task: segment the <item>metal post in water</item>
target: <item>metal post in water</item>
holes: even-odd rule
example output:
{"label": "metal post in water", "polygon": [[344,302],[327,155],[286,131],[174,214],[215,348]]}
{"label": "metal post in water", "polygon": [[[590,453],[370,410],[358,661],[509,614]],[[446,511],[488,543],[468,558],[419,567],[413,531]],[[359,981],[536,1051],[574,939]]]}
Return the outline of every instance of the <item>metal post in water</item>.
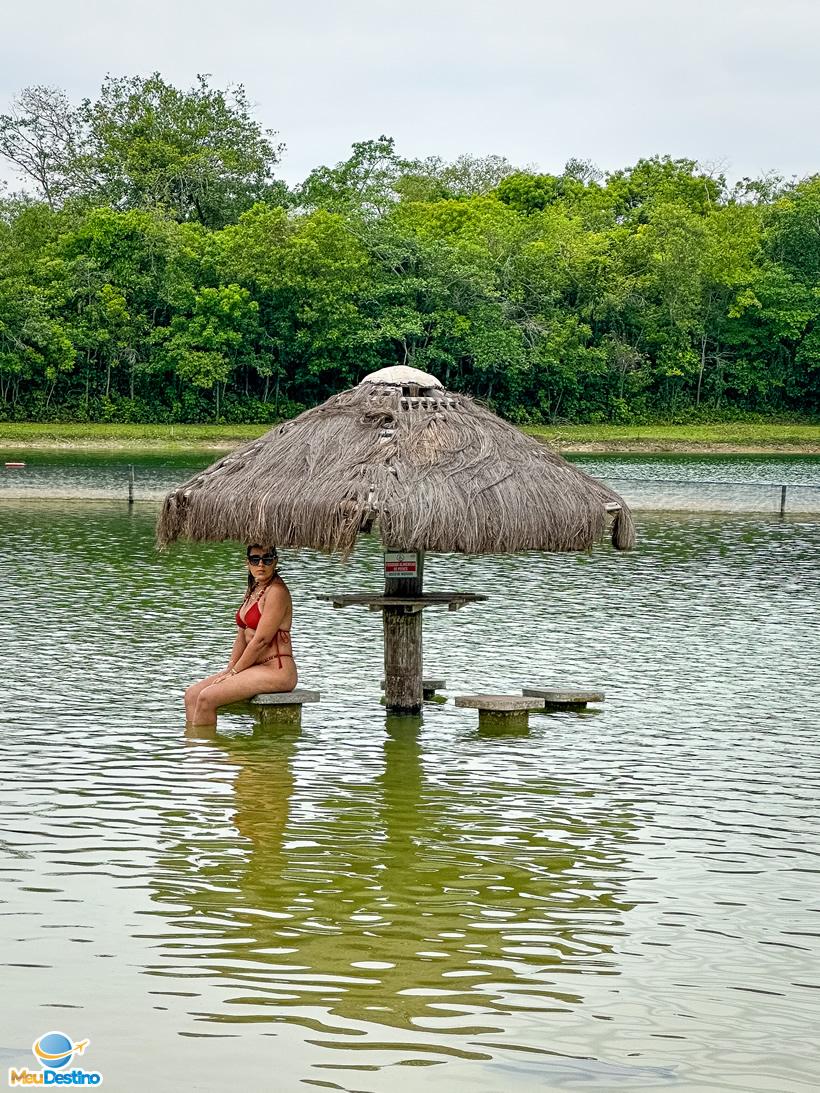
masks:
{"label": "metal post in water", "polygon": [[785,514],[786,508],[786,503],[787,485],[783,484],[781,487],[780,511],[780,515],[782,518]]}
{"label": "metal post in water", "polygon": [[134,471],[134,465],[128,465],[128,503],[130,507],[134,502],[134,482],[135,478]]}

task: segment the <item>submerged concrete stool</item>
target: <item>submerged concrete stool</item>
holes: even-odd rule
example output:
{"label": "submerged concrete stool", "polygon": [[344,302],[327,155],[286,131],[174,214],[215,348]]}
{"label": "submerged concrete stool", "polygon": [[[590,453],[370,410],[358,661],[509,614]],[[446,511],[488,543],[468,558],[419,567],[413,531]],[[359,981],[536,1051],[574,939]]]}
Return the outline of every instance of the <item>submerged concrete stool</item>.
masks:
{"label": "submerged concrete stool", "polygon": [[[424,678],[422,681],[423,699],[429,701],[438,699],[442,701],[447,701],[443,696],[437,696],[436,691],[446,688],[446,681],[442,679],[432,679]],[[380,681],[381,690],[385,690],[385,678]]]}
{"label": "submerged concrete stool", "polygon": [[476,708],[479,712],[479,727],[492,728],[527,728],[529,724],[529,711],[543,709],[543,701],[539,699],[512,695],[482,695],[455,696],[455,705],[459,707]]}
{"label": "submerged concrete stool", "polygon": [[547,711],[558,710],[585,710],[588,702],[604,702],[604,692],[590,689],[557,688],[553,689],[529,688],[522,688],[522,695],[530,697],[534,697],[542,700],[541,708]]}
{"label": "submerged concrete stool", "polygon": [[301,726],[302,704],[320,702],[320,692],[303,688],[296,688],[290,692],[264,693],[257,694],[248,700],[263,727],[280,725]]}

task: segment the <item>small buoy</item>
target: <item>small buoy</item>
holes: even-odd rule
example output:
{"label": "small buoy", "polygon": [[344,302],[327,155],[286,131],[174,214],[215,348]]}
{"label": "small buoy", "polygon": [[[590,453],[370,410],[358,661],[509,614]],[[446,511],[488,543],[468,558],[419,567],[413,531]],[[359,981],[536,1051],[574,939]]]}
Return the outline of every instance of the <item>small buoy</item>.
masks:
{"label": "small buoy", "polygon": [[18,467],[24,467],[26,466],[25,462],[15,461],[7,461],[4,466],[13,468]]}

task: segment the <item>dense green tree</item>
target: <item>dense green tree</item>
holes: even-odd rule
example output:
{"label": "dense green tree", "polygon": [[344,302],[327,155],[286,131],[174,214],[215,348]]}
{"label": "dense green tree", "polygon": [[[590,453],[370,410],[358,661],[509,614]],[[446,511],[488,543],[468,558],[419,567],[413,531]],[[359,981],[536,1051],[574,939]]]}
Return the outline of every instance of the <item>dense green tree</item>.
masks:
{"label": "dense green tree", "polygon": [[583,183],[579,183],[576,179],[565,180],[560,176],[548,174],[533,174],[526,172],[514,172],[499,182],[496,192],[499,200],[522,213],[529,214],[537,212],[566,199],[568,188],[583,189]]}
{"label": "dense green tree", "polygon": [[215,392],[214,414],[218,421],[220,413],[220,394],[238,368],[252,366],[258,341],[258,303],[251,299],[249,292],[240,286],[229,284],[217,288],[203,287],[196,294],[188,310],[174,316],[169,326],[161,330],[157,339],[160,347],[158,354],[159,361],[175,373],[178,379]]}
{"label": "dense green tree", "polygon": [[291,217],[281,209],[259,205],[240,219],[239,223],[221,233],[216,261],[221,276],[229,277],[248,288],[259,305],[259,321],[262,340],[257,371],[264,379],[263,402],[269,397],[272,378],[274,402],[278,406],[282,380],[298,387],[303,398],[320,398],[327,390],[352,384],[369,364],[378,367],[378,361],[372,352],[374,329],[360,306],[370,290],[369,256],[356,234],[349,229],[340,214],[319,210],[301,217]]}
{"label": "dense green tree", "polygon": [[769,262],[759,289],[760,305],[757,324],[763,327],[763,337],[758,340],[756,360],[770,358],[775,365],[779,388],[791,399],[798,399],[807,409],[816,411],[820,405],[820,176],[813,176],[792,188],[772,205],[766,218],[765,249]]}
{"label": "dense green tree", "polygon": [[103,398],[109,400],[113,387],[124,387],[133,400],[138,379],[156,370],[152,352],[157,330],[168,324],[175,309],[184,300],[184,288],[176,282],[175,252],[180,248],[179,229],[160,212],[148,210],[116,211],[102,206],[88,213],[60,235],[52,249],[53,261],[41,266],[41,275],[48,284],[71,333],[84,383],[84,402],[87,406],[91,390],[96,384]]}
{"label": "dense green tree", "polygon": [[0,153],[35,184],[35,191],[54,209],[71,196],[118,209],[161,208],[180,221],[196,220],[214,229],[231,222],[258,200],[287,201],[287,188],[272,177],[283,146],[274,142],[275,133],[262,129],[252,116],[250,103],[241,84],[226,91],[211,88],[204,75],[187,92],[174,87],[156,73],[148,77],[106,78],[97,100],[86,99],[75,109],[60,90],[40,86],[26,88],[13,103],[12,114],[0,115]]}
{"label": "dense green tree", "polygon": [[100,197],[115,207],[162,207],[178,220],[195,220],[215,229],[231,222],[256,201],[282,192],[274,184],[272,173],[283,146],[274,144],[274,134],[261,128],[252,116],[250,105],[241,84],[227,91],[211,89],[206,76],[199,76],[194,87],[182,92],[155,74],[147,78],[106,78],[97,101],[85,100],[79,113],[86,128],[90,169],[99,181]]}
{"label": "dense green tree", "polygon": [[21,384],[28,384],[44,395],[44,409],[48,409],[59,375],[72,369],[75,353],[69,330],[51,315],[48,297],[36,286],[21,278],[4,278],[0,283],[0,402],[12,405],[18,400]]}
{"label": "dense green tree", "polygon": [[606,175],[585,160],[570,160],[559,175],[517,170],[500,156],[404,160],[389,137],[356,143],[345,162],[317,169],[291,194],[272,177],[280,149],[254,119],[243,90],[214,90],[204,76],[186,92],[155,76],[106,80],[97,99],[74,107],[57,89],[28,88],[0,121],[0,153],[29,180],[29,193],[0,199],[0,414],[15,417],[141,420],[273,420],[350,385],[374,368],[402,362],[434,372],[450,387],[477,395],[514,420],[627,420],[739,414],[817,414],[820,404],[820,177],[789,184],[772,174],[733,185],[691,160],[655,156]]}
{"label": "dense green tree", "polygon": [[59,218],[46,203],[39,203],[17,198],[0,203],[0,406],[16,406],[22,392],[36,392],[38,402],[48,409],[59,377],[73,369],[75,351],[70,330],[55,304],[54,298],[42,276],[43,266],[48,264],[48,249],[57,237]]}
{"label": "dense green tree", "polygon": [[353,143],[351,157],[333,167],[320,166],[313,170],[295,193],[295,201],[306,210],[323,209],[344,215],[361,216],[377,216],[385,212],[396,200],[395,185],[401,174],[403,162],[396,153],[394,139],[382,135],[378,139]]}
{"label": "dense green tree", "polygon": [[654,206],[672,202],[686,207],[694,212],[705,213],[724,201],[726,194],[726,181],[723,175],[704,172],[695,160],[656,156],[640,160],[634,166],[610,173],[606,178],[606,189],[612,197],[616,217],[645,222]]}

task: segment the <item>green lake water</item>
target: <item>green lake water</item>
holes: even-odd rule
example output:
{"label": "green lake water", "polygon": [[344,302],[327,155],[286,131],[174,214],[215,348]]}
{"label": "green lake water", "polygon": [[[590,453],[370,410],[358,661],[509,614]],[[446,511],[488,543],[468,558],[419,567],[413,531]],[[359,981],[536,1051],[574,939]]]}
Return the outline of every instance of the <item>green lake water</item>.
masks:
{"label": "green lake water", "polygon": [[360,610],[333,611],[317,594],[380,587],[379,542],[366,538],[346,564],[309,552],[283,552],[283,567],[295,601],[294,642],[302,683],[322,689],[322,703],[305,708],[301,732],[255,731],[248,716],[226,715],[212,740],[186,737],[180,697],[186,683],[224,664],[244,580],[240,547],[229,544],[152,548],[157,504],[43,499],[0,497],[0,636],[5,664],[0,739],[0,1066],[34,1066],[31,1042],[51,1028],[92,1041],[81,1064],[102,1071],[107,1089],[415,1091],[654,1090],[814,1091],[820,1074],[820,733],[818,709],[820,666],[820,522],[812,516],[640,513],[635,553],[471,558],[428,556],[426,586],[487,593],[483,605],[425,614],[425,667],[454,694],[552,683],[602,686],[607,695],[600,712],[534,715],[527,735],[482,736],[473,711],[427,704],[421,721],[389,719],[379,704],[382,657],[379,616]]}

